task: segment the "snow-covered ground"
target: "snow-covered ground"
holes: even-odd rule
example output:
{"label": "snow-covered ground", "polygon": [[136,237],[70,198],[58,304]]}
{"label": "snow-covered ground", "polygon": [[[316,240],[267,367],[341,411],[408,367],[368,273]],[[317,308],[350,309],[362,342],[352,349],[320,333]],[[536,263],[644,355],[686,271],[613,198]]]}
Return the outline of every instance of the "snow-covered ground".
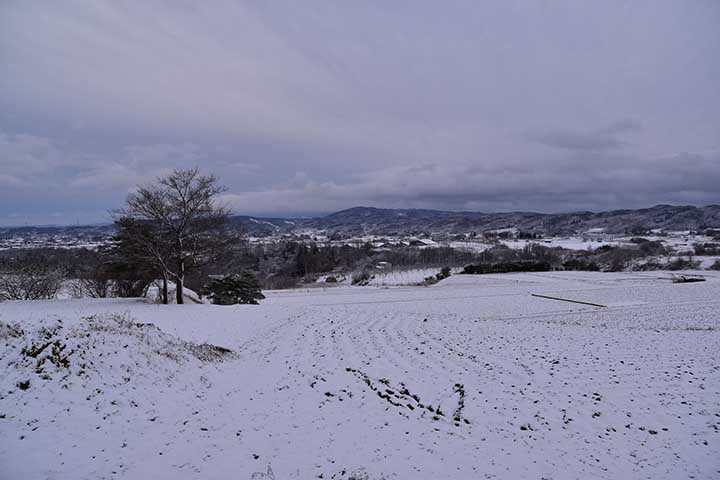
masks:
{"label": "snow-covered ground", "polygon": [[[394,286],[415,286],[423,283],[426,278],[437,275],[441,270],[440,266],[433,268],[407,269],[400,269],[378,270],[372,272],[373,277],[368,281],[368,285],[381,287]],[[462,268],[456,268],[454,271],[462,270]]]}
{"label": "snow-covered ground", "polygon": [[538,239],[530,240],[522,239],[504,240],[503,243],[514,249],[522,249],[531,244],[537,244],[549,247],[559,247],[572,250],[593,250],[603,246],[616,246],[623,242],[616,240],[602,239],[602,240],[577,237],[559,238],[561,237],[552,237],[545,239]]}
{"label": "snow-covered ground", "polygon": [[[693,256],[692,259],[700,262],[699,269],[710,269],[716,262],[720,261],[720,256]],[[685,257],[686,259],[689,257]]]}
{"label": "snow-covered ground", "polygon": [[[500,242],[511,248],[520,250],[531,244],[537,244],[549,247],[559,247],[571,250],[593,250],[603,246],[623,246],[633,245],[631,241],[632,236],[603,235],[599,236],[587,236],[551,237],[539,239],[505,239]],[[648,240],[661,242],[672,249],[684,255],[692,254],[694,244],[713,243],[713,238],[703,235],[691,235],[686,232],[675,232],[666,236],[642,236]],[[449,242],[448,246],[459,249],[480,252],[492,247],[492,243],[486,243],[482,240],[474,241],[457,241]]]}
{"label": "snow-covered ground", "polygon": [[[0,303],[0,478],[47,479],[151,478],[156,479],[247,479],[271,465],[275,479],[323,479],[630,478],[720,478],[720,272],[704,272],[706,283],[673,284],[665,272],[625,273],[550,272],[546,273],[472,276],[455,275],[431,287],[376,288],[350,287],[270,292],[261,306],[154,305],[132,300],[75,300]],[[607,305],[598,307],[535,297],[533,293]]]}

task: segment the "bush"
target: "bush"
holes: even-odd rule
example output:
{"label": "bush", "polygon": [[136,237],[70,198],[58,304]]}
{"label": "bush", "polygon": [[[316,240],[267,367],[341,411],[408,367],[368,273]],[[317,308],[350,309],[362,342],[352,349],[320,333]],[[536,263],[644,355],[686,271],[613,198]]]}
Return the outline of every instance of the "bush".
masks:
{"label": "bush", "polygon": [[601,246],[595,249],[594,252],[598,254],[600,254],[612,251],[616,249],[617,248],[611,245],[601,245]]}
{"label": "bush", "polygon": [[666,268],[671,271],[682,270],[687,270],[696,269],[700,267],[700,262],[689,259],[678,258],[674,260],[667,263]]}
{"label": "bush", "polygon": [[[633,259],[643,257],[643,254],[638,250],[616,247],[612,247],[605,250],[599,256],[598,261],[607,270],[614,272],[624,271]],[[596,250],[598,252],[605,247],[602,247]]]}
{"label": "bush", "polygon": [[709,268],[711,270],[720,270],[720,260],[716,260]]}
{"label": "bush", "polygon": [[134,279],[130,278],[113,279],[114,294],[118,297],[123,298],[137,298],[146,296],[150,285],[153,279],[145,278]]}
{"label": "bush", "polygon": [[440,272],[432,276],[425,277],[424,281],[423,281],[422,285],[428,286],[433,285],[444,279],[449,277],[451,275],[451,271],[450,267],[443,267]]}
{"label": "bush", "polygon": [[464,267],[463,274],[482,274],[499,273],[522,272],[540,272],[551,271],[553,267],[548,263],[544,262],[522,261],[510,262],[488,264],[468,265]]}
{"label": "bush", "polygon": [[277,272],[279,273],[270,274],[262,280],[262,287],[266,289],[289,289],[296,288],[299,282],[299,278],[287,272]]}
{"label": "bush", "polygon": [[639,271],[651,271],[662,270],[666,267],[656,259],[651,259],[646,262],[638,264],[634,268],[634,270]]}
{"label": "bush", "polygon": [[210,299],[213,304],[225,305],[244,304],[258,304],[258,300],[266,298],[262,293],[257,279],[253,273],[247,271],[240,274],[234,274],[212,279],[206,288],[206,294]]}
{"label": "bush", "polygon": [[720,244],[716,243],[704,243],[702,244],[694,244],[694,250],[696,255],[720,255]]}
{"label": "bush", "polygon": [[351,281],[352,285],[357,285],[364,286],[368,284],[372,277],[368,271],[364,271],[353,274]]}
{"label": "bush", "polygon": [[60,270],[49,266],[40,259],[30,258],[24,258],[16,261],[11,269],[0,273],[0,300],[34,300],[54,298],[62,286],[63,275]]}
{"label": "bush", "polygon": [[111,297],[114,292],[114,286],[112,276],[108,266],[95,259],[95,261],[79,267],[78,266],[75,281],[70,284],[70,289],[73,296],[77,298],[89,297],[92,298],[104,298]]}
{"label": "bush", "polygon": [[599,266],[595,262],[589,261],[582,259],[572,259],[565,261],[562,265],[565,270],[584,271],[599,271]]}
{"label": "bush", "polygon": [[325,279],[325,283],[337,283],[338,281],[336,277],[334,276],[329,276]]}
{"label": "bush", "polygon": [[671,251],[660,241],[646,241],[639,244],[639,248],[641,253],[645,256],[662,255],[666,255]]}
{"label": "bush", "polygon": [[451,275],[451,268],[449,267],[443,267],[440,271],[436,276],[438,280],[441,280],[447,278]]}
{"label": "bush", "polygon": [[75,280],[70,286],[71,293],[74,298],[82,298],[86,297],[93,298],[107,298],[112,296],[113,292],[113,284],[111,279],[102,277],[85,276]]}

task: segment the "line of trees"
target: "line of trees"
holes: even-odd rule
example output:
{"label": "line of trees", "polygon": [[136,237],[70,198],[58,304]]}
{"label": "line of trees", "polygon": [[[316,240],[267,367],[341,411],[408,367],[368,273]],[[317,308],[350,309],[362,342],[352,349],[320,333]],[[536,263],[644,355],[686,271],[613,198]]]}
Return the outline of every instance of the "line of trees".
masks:
{"label": "line of trees", "polygon": [[[160,302],[169,304],[169,285],[175,285],[175,302],[184,304],[186,287],[222,300],[241,298],[240,293],[253,297],[259,288],[292,288],[303,282],[312,282],[320,275],[329,273],[372,272],[380,261],[398,268],[417,268],[470,265],[480,272],[530,268],[529,261],[538,268],[617,271],[629,268],[692,268],[698,262],[639,262],[642,258],[668,256],[672,253],[662,242],[633,238],[630,246],[606,246],[586,251],[572,251],[532,243],[518,251],[500,243],[480,253],[445,247],[406,246],[375,248],[370,243],[351,245],[324,245],[310,241],[283,240],[266,244],[250,244],[228,223],[229,209],[219,201],[224,190],[214,175],[203,175],[195,168],[174,171],[150,184],[140,186],[128,196],[123,207],[112,212],[117,231],[113,243],[98,250],[50,250],[38,254],[0,253],[0,300],[53,298],[67,278],[72,295],[79,297],[144,297],[153,283],[157,282]],[[696,245],[696,253],[718,253],[718,243]],[[258,273],[259,285],[249,279],[243,272]],[[239,293],[230,290],[239,285],[248,291]]]}
{"label": "line of trees", "polygon": [[42,256],[23,256],[23,257],[15,259],[2,269],[8,272],[0,275],[0,301],[7,300],[37,300],[54,298],[61,288],[64,277],[62,269],[45,260]]}

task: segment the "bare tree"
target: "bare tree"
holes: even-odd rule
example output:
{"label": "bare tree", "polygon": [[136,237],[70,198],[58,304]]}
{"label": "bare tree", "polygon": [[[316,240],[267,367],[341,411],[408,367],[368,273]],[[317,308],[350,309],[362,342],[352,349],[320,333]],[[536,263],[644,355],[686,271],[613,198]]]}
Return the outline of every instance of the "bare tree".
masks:
{"label": "bare tree", "polygon": [[71,286],[73,297],[78,298],[82,298],[86,297],[93,298],[107,298],[112,296],[112,289],[113,285],[111,279],[104,277],[88,277],[90,276],[77,279],[75,283]]}
{"label": "bare tree", "polygon": [[54,298],[62,286],[63,278],[62,272],[51,267],[39,260],[27,258],[15,262],[14,266],[8,271],[0,272],[0,300],[34,300]]}
{"label": "bare tree", "polygon": [[103,261],[103,257],[99,256],[89,256],[84,265],[79,266],[75,279],[70,285],[71,294],[77,298],[89,297],[92,298],[106,298],[112,296],[114,284],[107,266]]}
{"label": "bare tree", "polygon": [[172,254],[170,246],[170,239],[166,236],[158,223],[147,220],[138,220],[129,216],[116,218],[116,224],[119,233],[114,237],[115,243],[109,252],[111,267],[115,274],[123,278],[126,292],[132,294],[141,291],[145,292],[149,284],[161,277],[162,285],[160,293],[163,304],[168,304],[168,271],[166,267],[170,262]]}
{"label": "bare tree", "polygon": [[158,267],[165,280],[173,280],[176,284],[177,304],[183,303],[183,289],[186,275],[191,270],[211,261],[227,244],[223,228],[229,214],[228,208],[217,203],[217,196],[225,191],[214,175],[200,175],[197,168],[174,170],[172,174],[157,180],[154,184],[138,187],[136,191],[128,196],[125,208],[114,213],[116,223],[136,242],[145,257]]}

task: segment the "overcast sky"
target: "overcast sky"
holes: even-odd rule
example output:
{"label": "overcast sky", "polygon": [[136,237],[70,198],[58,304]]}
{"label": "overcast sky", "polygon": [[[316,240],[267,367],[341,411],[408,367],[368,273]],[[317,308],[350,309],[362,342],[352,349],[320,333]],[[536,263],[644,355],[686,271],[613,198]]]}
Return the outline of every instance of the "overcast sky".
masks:
{"label": "overcast sky", "polygon": [[228,188],[227,200],[237,213],[282,216],[329,212],[357,205],[487,211],[564,211],[643,207],[658,203],[689,204],[720,203],[720,2],[715,0],[639,1],[391,1],[383,0],[233,1],[1,0],[0,5],[0,225],[108,221],[107,210],[119,206],[135,184],[147,182],[178,167],[200,166],[203,171],[216,173]]}

